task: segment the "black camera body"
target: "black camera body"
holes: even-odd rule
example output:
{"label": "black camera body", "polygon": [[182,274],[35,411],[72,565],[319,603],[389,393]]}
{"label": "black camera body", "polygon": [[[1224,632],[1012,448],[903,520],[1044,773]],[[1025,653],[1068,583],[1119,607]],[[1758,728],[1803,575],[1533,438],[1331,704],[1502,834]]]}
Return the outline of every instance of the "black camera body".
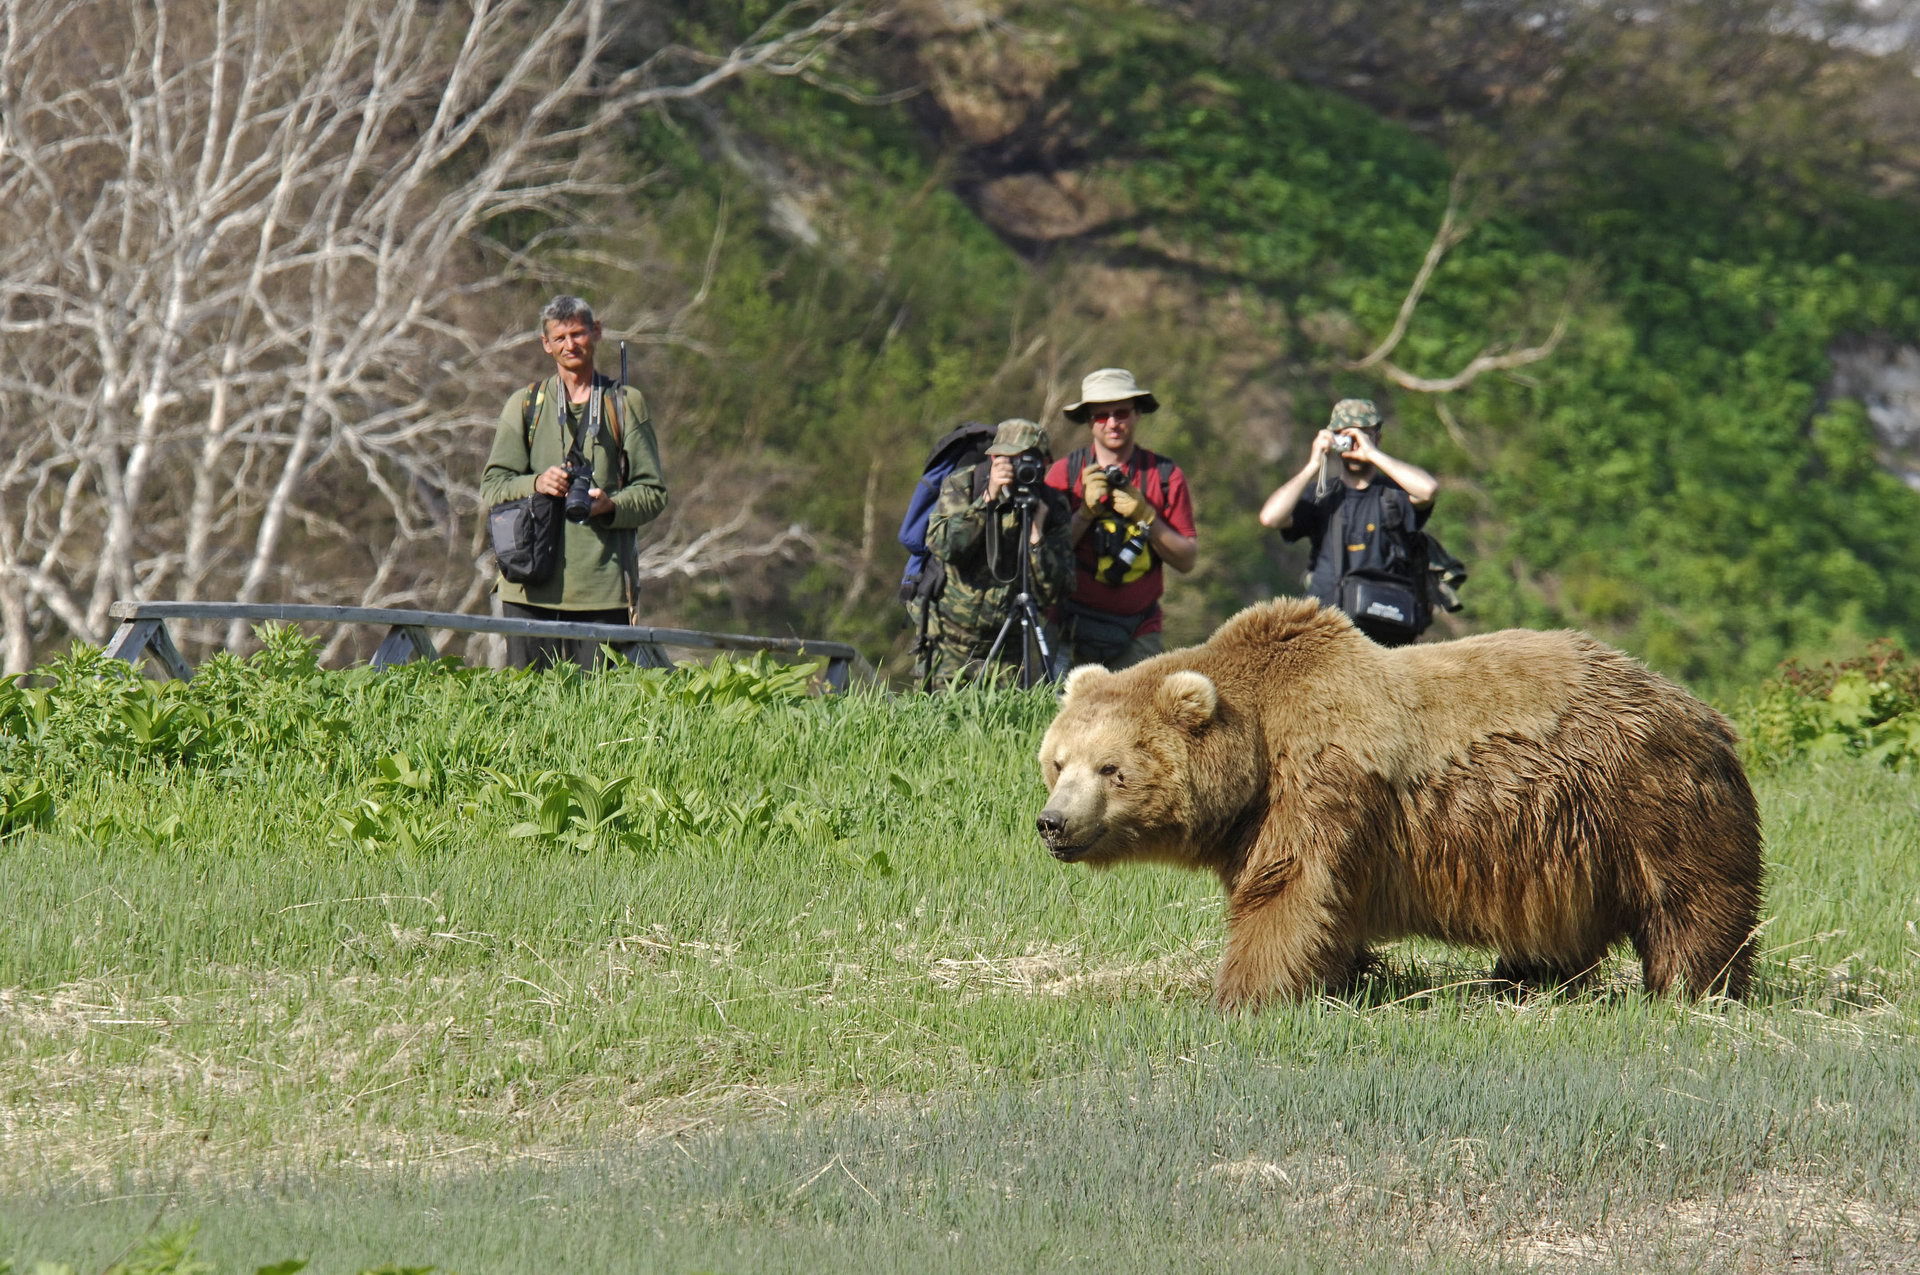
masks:
{"label": "black camera body", "polygon": [[1038,501],[1040,492],[1044,484],[1047,463],[1038,453],[1026,452],[1011,457],[1012,477],[1007,489],[1007,498],[1018,506],[1034,506]]}
{"label": "black camera body", "polygon": [[1117,465],[1110,465],[1104,468],[1104,475],[1110,491],[1122,489],[1128,486],[1128,473],[1124,467]]}
{"label": "black camera body", "polygon": [[591,465],[576,454],[567,456],[565,466],[568,476],[568,489],[564,501],[564,516],[569,522],[584,523],[591,519],[593,500],[590,491],[594,485]]}

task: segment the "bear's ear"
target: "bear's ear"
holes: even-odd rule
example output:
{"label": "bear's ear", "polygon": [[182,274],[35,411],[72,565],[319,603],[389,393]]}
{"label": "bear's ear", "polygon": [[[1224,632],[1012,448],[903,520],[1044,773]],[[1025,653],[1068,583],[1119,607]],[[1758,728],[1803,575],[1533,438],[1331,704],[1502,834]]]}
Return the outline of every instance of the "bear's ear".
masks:
{"label": "bear's ear", "polygon": [[1214,717],[1218,707],[1217,688],[1207,676],[1195,670],[1181,670],[1168,675],[1156,690],[1156,701],[1159,708],[1179,726],[1187,731],[1196,731],[1208,724]]}
{"label": "bear's ear", "polygon": [[1099,682],[1111,677],[1112,673],[1103,666],[1095,664],[1077,666],[1069,673],[1062,686],[1061,697],[1063,702],[1071,699],[1076,694],[1090,689]]}

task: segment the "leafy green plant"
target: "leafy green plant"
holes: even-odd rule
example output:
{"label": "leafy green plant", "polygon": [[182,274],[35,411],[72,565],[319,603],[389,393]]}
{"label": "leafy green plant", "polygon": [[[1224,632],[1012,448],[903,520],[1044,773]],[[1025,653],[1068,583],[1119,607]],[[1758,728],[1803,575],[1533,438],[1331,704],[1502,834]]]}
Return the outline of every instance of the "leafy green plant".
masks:
{"label": "leafy green plant", "polygon": [[184,762],[212,738],[214,724],[206,708],[171,695],[164,684],[145,682],[128,687],[115,710],[114,724],[123,734],[127,747],[139,758],[165,762]]}
{"label": "leafy green plant", "polygon": [[505,792],[522,803],[530,817],[510,827],[508,835],[546,846],[601,853],[618,848],[644,848],[632,827],[632,811],[625,802],[632,776],[622,776],[607,782],[589,774],[545,770],[521,782],[506,781]]}
{"label": "leafy green plant", "polygon": [[398,752],[379,759],[375,766],[376,774],[369,784],[376,792],[419,797],[434,797],[444,792],[446,785],[446,771],[437,760],[431,761],[423,768],[415,765],[406,753]]}
{"label": "leafy green plant", "polygon": [[1775,762],[1799,755],[1817,759],[1856,755],[1895,768],[1920,766],[1920,665],[1892,642],[1879,640],[1860,656],[1811,668],[1790,662],[1763,689],[1749,713],[1748,747],[1758,760]]}
{"label": "leafy green plant", "polygon": [[333,825],[340,838],[370,853],[393,851],[408,854],[424,853],[444,848],[453,831],[447,820],[421,815],[416,809],[370,798],[362,798],[333,814]]}
{"label": "leafy green plant", "polygon": [[8,837],[24,829],[44,826],[51,822],[55,809],[54,795],[44,786],[34,781],[23,781],[17,785],[9,784],[0,787],[0,838]]}
{"label": "leafy green plant", "polygon": [[718,710],[734,721],[772,706],[801,702],[808,698],[821,669],[817,662],[785,664],[763,651],[743,659],[721,653],[710,662],[680,661],[673,670],[645,669],[615,671],[611,676],[631,678],[650,696],[689,706]]}
{"label": "leafy green plant", "polygon": [[46,690],[22,685],[19,674],[0,675],[0,734],[24,737],[32,735],[44,725],[48,711],[48,698]]}
{"label": "leafy green plant", "polygon": [[160,851],[172,850],[180,846],[184,840],[185,822],[179,812],[173,812],[160,819],[143,823],[133,828],[135,836],[153,850]]}

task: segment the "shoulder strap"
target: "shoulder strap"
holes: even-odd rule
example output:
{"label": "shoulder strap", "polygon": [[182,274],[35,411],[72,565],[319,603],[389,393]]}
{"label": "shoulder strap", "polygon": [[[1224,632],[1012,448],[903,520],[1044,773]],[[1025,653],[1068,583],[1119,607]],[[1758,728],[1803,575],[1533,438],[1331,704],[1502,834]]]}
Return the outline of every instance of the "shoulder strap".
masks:
{"label": "shoulder strap", "polygon": [[625,384],[608,381],[602,388],[612,402],[612,412],[609,424],[611,435],[616,445],[622,444],[622,410],[624,406],[624,396]]}
{"label": "shoulder strap", "polygon": [[628,461],[624,448],[621,414],[624,403],[625,384],[616,382],[612,386],[611,399],[613,408],[609,425],[613,443],[619,485],[624,488],[629,480]]}
{"label": "shoulder strap", "polygon": [[[1145,448],[1137,448],[1134,457],[1139,459],[1143,453],[1148,456],[1152,456],[1155,462],[1151,469],[1158,475],[1162,500],[1171,500],[1171,480],[1175,466],[1169,458]],[[1147,468],[1143,466],[1140,471],[1143,475]]]}
{"label": "shoulder strap", "polygon": [[529,383],[523,398],[522,424],[524,444],[530,454],[532,431],[536,416],[539,399],[543,385],[541,380]]}
{"label": "shoulder strap", "polygon": [[1073,449],[1066,459],[1066,477],[1069,493],[1076,493],[1079,480],[1079,476],[1091,459],[1091,449],[1084,447]]}

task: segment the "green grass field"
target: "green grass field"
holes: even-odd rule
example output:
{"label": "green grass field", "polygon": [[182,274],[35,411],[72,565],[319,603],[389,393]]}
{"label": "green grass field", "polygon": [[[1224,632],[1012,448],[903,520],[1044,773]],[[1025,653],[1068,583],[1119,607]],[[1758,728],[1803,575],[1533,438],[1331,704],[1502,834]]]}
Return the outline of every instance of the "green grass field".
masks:
{"label": "green grass field", "polygon": [[1222,1019],[1206,995],[1222,932],[1217,884],[1159,868],[1096,874],[1052,863],[1031,831],[1042,793],[1031,755],[1053,707],[1046,693],[820,699],[765,668],[530,677],[435,668],[319,675],[283,640],[252,663],[213,666],[186,689],[122,681],[75,656],[48,689],[0,695],[0,887],[11,911],[0,944],[0,1259],[100,1270],[140,1238],[198,1224],[193,1251],[223,1272],[306,1258],[315,1272],[428,1264],[457,1271],[1169,1270],[1920,1271],[1920,935],[1920,785],[1855,760],[1758,774],[1772,864],[1764,958],[1751,1004],[1697,1007],[1645,1000],[1625,959],[1592,995],[1513,1002],[1477,985],[1486,957],[1424,944],[1396,945],[1358,997]]}

